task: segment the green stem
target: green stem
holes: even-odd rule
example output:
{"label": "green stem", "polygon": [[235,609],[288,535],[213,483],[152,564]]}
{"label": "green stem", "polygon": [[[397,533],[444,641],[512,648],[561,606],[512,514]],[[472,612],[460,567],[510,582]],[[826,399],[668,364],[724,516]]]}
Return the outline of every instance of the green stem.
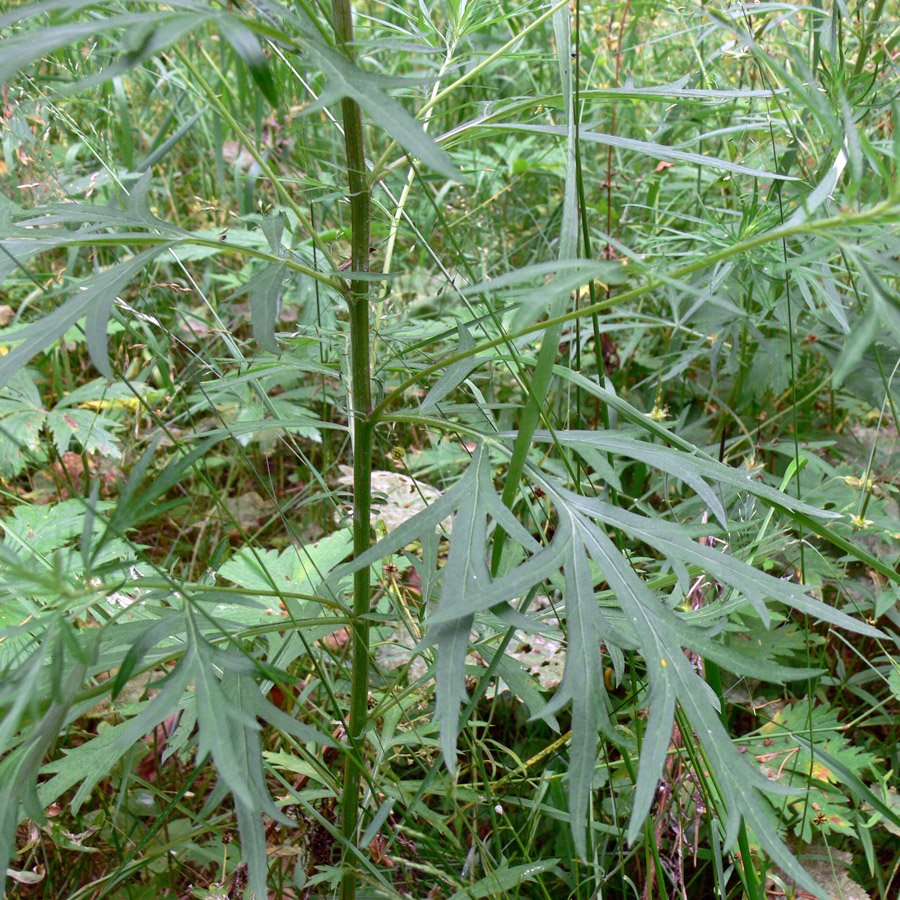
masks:
{"label": "green stem", "polygon": [[885,4],[885,0],[877,0],[875,8],[871,13],[867,23],[853,70],[853,75],[858,76],[863,72],[868,58],[875,32],[879,24]]}
{"label": "green stem", "polygon": [[[371,587],[368,566],[354,573],[351,693],[347,735],[349,746],[344,762],[341,820],[343,847],[342,900],[354,900],[356,893],[355,845],[359,818],[360,789],[364,763],[365,735],[368,723],[369,625],[366,617],[370,610]],[[355,558],[364,553],[371,543],[370,512],[373,438],[368,281],[351,278],[347,296],[350,316],[351,402],[353,421],[353,476],[354,498],[353,536]],[[351,268],[354,273],[367,273],[369,266],[370,194],[365,163],[363,127],[360,107],[353,99],[343,98],[342,103],[351,221]],[[332,0],[333,25],[337,43],[352,57],[353,27],[350,0]]]}

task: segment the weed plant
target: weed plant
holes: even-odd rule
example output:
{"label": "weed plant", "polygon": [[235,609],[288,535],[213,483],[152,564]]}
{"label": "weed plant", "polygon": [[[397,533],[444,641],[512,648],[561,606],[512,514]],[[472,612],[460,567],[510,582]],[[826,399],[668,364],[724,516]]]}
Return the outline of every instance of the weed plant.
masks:
{"label": "weed plant", "polygon": [[898,19],[892,3],[661,4],[643,0],[371,2],[40,0],[0,8],[3,158],[0,167],[0,855],[9,897],[577,898],[895,897],[900,886],[898,520],[900,313]]}

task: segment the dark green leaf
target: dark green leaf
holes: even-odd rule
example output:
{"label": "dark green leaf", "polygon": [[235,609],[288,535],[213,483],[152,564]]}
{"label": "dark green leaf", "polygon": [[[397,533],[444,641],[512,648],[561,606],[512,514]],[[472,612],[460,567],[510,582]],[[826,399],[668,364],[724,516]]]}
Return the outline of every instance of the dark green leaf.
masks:
{"label": "dark green leaf", "polygon": [[282,286],[286,271],[286,263],[276,263],[268,265],[257,274],[252,277],[238,293],[248,293],[253,333],[262,348],[274,354],[278,354],[282,351],[273,335],[280,311]]}
{"label": "dark green leaf", "polygon": [[264,52],[255,34],[235,16],[222,15],[217,20],[221,33],[238,56],[248,68],[254,80],[266,98],[273,107],[277,107],[279,103],[278,92]]}

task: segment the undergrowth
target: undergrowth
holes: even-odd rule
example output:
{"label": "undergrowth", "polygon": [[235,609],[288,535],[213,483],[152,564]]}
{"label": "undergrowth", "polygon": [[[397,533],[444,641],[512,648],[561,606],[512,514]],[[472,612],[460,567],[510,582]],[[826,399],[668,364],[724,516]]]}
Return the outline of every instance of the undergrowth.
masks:
{"label": "undergrowth", "polygon": [[0,10],[3,159],[0,166],[0,850],[10,897],[368,897],[463,898],[896,897],[900,870],[898,516],[898,83],[899,21],[890,3],[659,4],[651,2],[349,4],[43,0]]}

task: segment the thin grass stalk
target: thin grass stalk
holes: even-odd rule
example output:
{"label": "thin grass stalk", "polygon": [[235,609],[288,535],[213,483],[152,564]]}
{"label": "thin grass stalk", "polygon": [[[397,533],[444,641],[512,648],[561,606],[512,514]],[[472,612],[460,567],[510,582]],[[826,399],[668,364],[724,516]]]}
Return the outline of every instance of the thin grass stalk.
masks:
{"label": "thin grass stalk", "polygon": [[[350,316],[351,392],[351,414],[353,418],[353,480],[354,496],[353,537],[354,555],[358,558],[370,545],[371,478],[373,441],[368,282],[353,275],[367,272],[369,261],[370,192],[365,163],[363,126],[360,107],[353,99],[343,98],[342,109],[351,219],[351,269],[347,298]],[[347,738],[350,746],[344,760],[343,793],[341,800],[341,827],[344,840],[341,900],[355,900],[357,878],[353,851],[356,839],[365,738],[368,714],[369,625],[365,617],[369,613],[371,590],[368,566],[354,573],[351,691]],[[350,0],[332,0],[333,25],[337,42],[352,56],[353,26]]]}
{"label": "thin grass stalk", "polygon": [[[391,217],[382,270],[386,277],[390,272],[394,250],[401,222],[403,218],[415,179],[416,171],[414,166],[410,165],[405,182],[395,209]],[[435,97],[439,90],[441,81],[452,62],[458,41],[455,36],[448,46],[444,59],[432,90],[431,98]],[[377,348],[379,333],[386,295],[379,299],[375,309],[375,330],[373,344]],[[427,132],[433,115],[433,107],[425,115],[422,122],[423,130]]]}

